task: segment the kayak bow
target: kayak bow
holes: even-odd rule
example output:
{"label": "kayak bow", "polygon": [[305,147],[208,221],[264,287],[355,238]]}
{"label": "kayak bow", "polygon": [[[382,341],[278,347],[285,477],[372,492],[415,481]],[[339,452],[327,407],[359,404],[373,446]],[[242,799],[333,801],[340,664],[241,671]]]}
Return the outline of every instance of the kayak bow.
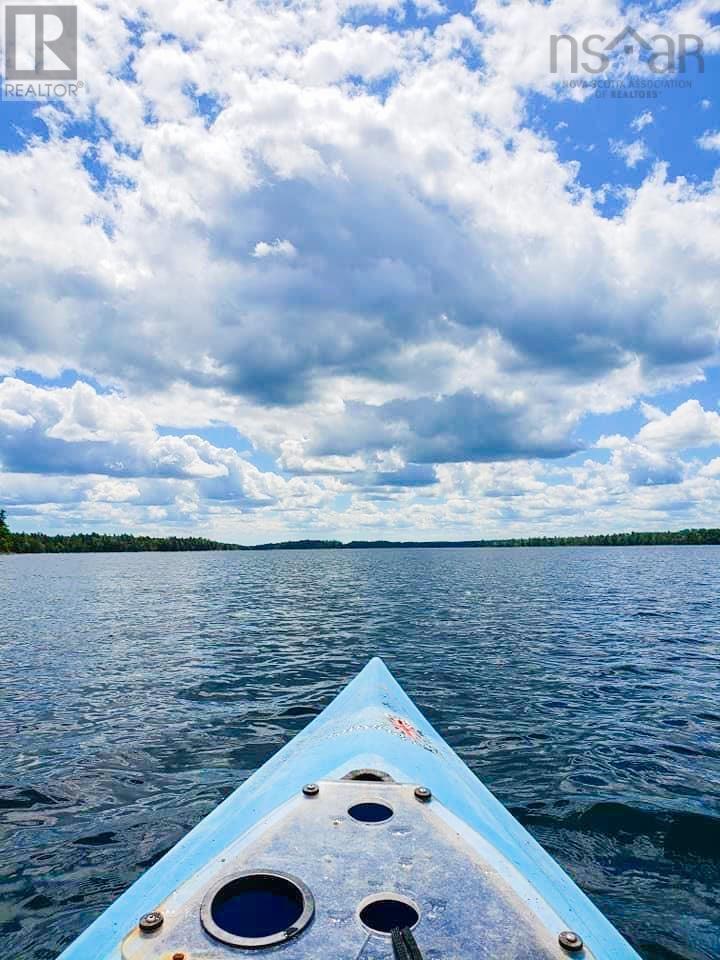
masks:
{"label": "kayak bow", "polygon": [[198,825],[115,902],[61,955],[61,960],[223,960],[254,950],[295,960],[385,960],[412,955],[413,939],[422,958],[437,960],[639,960],[638,955],[560,867],[490,793],[428,723],[377,657],[355,678],[323,712]]}

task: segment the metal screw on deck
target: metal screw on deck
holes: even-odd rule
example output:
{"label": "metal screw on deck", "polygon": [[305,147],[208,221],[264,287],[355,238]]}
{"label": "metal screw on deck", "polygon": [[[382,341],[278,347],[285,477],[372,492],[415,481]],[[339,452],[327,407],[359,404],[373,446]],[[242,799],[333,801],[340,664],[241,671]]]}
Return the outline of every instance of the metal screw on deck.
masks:
{"label": "metal screw on deck", "polygon": [[583,947],[583,940],[578,934],[572,931],[564,931],[559,934],[558,939],[560,946],[569,951],[575,952],[581,950]]}
{"label": "metal screw on deck", "polygon": [[421,802],[426,803],[430,801],[432,797],[432,793],[430,789],[426,787],[422,786],[415,787],[414,795],[417,800]]}
{"label": "metal screw on deck", "polygon": [[309,797],[316,797],[319,793],[319,787],[316,783],[311,783],[305,785],[302,790],[304,796]]}
{"label": "metal screw on deck", "polygon": [[158,911],[152,911],[140,917],[139,926],[140,930],[144,932],[151,932],[159,928],[164,923],[164,916]]}

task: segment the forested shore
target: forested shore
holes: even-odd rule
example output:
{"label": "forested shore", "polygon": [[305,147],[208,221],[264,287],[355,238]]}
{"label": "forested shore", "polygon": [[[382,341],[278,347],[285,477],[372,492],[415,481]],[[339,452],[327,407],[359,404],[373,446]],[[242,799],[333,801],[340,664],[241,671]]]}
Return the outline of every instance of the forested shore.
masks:
{"label": "forested shore", "polygon": [[630,532],[579,536],[563,536],[453,541],[364,541],[314,540],[310,539],[262,544],[249,546],[215,541],[202,537],[155,537],[124,534],[79,533],[67,535],[51,535],[40,533],[13,533],[8,527],[4,510],[0,510],[0,553],[15,553],[171,552],[188,551],[246,551],[332,549],[435,548],[527,547],[689,545],[720,545],[720,529],[704,528],[675,531]]}
{"label": "forested shore", "polygon": [[5,510],[0,510],[0,552],[11,553],[83,553],[106,552],[151,552],[174,551],[240,550],[247,549],[239,545],[222,543],[201,537],[164,537],[160,538],[141,535],[121,534],[79,533],[67,535],[49,535],[42,533],[12,533],[7,524]]}

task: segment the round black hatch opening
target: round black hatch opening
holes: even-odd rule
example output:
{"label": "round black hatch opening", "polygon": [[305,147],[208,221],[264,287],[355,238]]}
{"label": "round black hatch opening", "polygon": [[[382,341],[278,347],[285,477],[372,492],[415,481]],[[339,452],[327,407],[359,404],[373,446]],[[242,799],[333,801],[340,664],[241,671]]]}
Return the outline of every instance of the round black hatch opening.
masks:
{"label": "round black hatch opening", "polygon": [[367,801],[355,804],[348,809],[348,814],[355,820],[361,822],[370,824],[381,823],[390,819],[393,815],[393,809],[384,803]]}
{"label": "round black hatch opening", "polygon": [[378,933],[389,934],[396,928],[412,928],[419,922],[419,911],[412,902],[395,894],[382,894],[366,902],[361,908],[359,912],[360,919],[366,928]]}
{"label": "round black hatch opening", "polygon": [[222,880],[207,893],[201,908],[201,920],[207,932],[216,939],[233,946],[244,947],[263,947],[283,943],[301,931],[311,920],[314,910],[314,901],[310,890],[298,879],[289,875],[267,871],[250,871]]}
{"label": "round black hatch opening", "polygon": [[345,775],[342,779],[360,782],[392,782],[392,778],[386,772],[379,770],[364,768],[362,769],[354,770]]}

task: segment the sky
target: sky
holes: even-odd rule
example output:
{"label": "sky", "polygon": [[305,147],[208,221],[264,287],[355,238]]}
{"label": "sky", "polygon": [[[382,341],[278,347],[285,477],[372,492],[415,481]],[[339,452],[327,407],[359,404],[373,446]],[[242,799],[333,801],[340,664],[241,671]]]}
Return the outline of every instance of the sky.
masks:
{"label": "sky", "polygon": [[[455,539],[720,526],[720,0],[621,5],[613,0],[480,0],[474,3],[320,0],[297,3],[272,0],[80,0],[77,95],[43,101],[0,101],[0,500],[13,530],[196,534],[244,544],[315,536],[347,539]],[[655,59],[637,38],[613,43],[628,25],[663,51],[702,44],[702,57]],[[609,52],[602,73],[583,48],[593,34]],[[560,35],[557,64],[551,65],[552,37]]]}

